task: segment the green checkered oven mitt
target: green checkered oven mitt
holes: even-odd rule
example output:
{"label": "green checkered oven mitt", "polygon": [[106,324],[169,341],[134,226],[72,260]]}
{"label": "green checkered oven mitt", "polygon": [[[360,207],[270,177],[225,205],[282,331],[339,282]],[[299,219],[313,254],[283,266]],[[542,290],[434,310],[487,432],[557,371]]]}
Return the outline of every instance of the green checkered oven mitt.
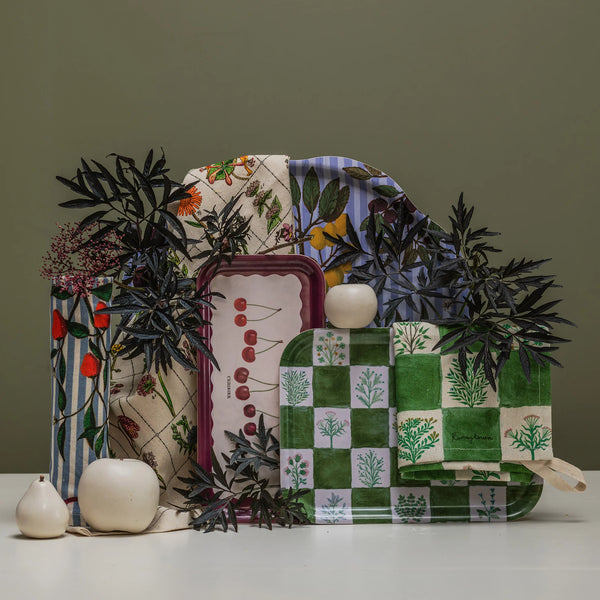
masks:
{"label": "green checkered oven mitt", "polygon": [[[582,471],[554,457],[552,447],[550,365],[532,364],[529,382],[524,375],[517,352],[513,352],[498,377],[495,391],[486,379],[483,368],[473,373],[474,355],[467,358],[467,374],[463,377],[457,354],[444,352],[435,346],[448,330],[426,322],[400,322],[393,325],[398,439],[398,465],[401,478],[415,480],[465,480],[530,481],[533,471],[561,490],[584,491],[586,486]],[[578,481],[573,488],[558,473]]]}

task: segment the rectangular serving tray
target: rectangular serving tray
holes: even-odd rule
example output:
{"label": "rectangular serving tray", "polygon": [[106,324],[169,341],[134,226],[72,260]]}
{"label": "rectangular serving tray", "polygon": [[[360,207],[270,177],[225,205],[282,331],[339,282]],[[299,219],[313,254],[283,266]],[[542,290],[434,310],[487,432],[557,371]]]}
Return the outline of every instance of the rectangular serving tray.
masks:
{"label": "rectangular serving tray", "polygon": [[[230,265],[223,265],[209,282],[207,272],[199,273],[198,288],[208,283],[210,292],[221,292],[226,298],[213,297],[212,301],[217,310],[204,309],[204,317],[213,324],[199,330],[218,362],[220,370],[216,369],[203,353],[198,352],[198,463],[208,470],[211,469],[210,451],[212,447],[218,457],[234,448],[224,434],[225,430],[237,433],[241,429],[250,437],[262,413],[267,428],[273,427],[274,436],[279,437],[279,405],[278,368],[281,355],[288,342],[300,332],[316,327],[322,327],[324,322],[323,305],[325,290],[324,275],[315,260],[301,255],[282,255],[256,256],[237,256]],[[274,470],[272,480],[273,485],[279,485],[279,474]]]}
{"label": "rectangular serving tray", "polygon": [[302,499],[312,523],[327,524],[386,523],[422,523],[440,521],[465,521],[498,522],[521,518],[533,508],[541,495],[542,481],[534,475],[529,483],[494,481],[490,474],[481,473],[477,478],[467,481],[420,481],[400,479],[397,466],[398,451],[391,328],[367,329],[318,329],[301,333],[289,343],[281,358],[280,377],[281,444],[280,467],[282,487],[310,490]]}

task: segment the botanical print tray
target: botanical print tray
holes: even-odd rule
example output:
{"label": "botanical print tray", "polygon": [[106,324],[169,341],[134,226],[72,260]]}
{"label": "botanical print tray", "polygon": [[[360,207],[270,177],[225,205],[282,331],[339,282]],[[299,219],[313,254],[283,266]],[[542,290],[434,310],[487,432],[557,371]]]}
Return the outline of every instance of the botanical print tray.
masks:
{"label": "botanical print tray", "polygon": [[[199,369],[198,388],[198,462],[207,469],[211,469],[210,452],[212,447],[218,457],[232,450],[232,442],[226,438],[224,431],[238,432],[241,428],[247,436],[253,436],[262,414],[267,428],[272,427],[277,438],[279,430],[279,405],[278,368],[281,355],[287,343],[301,331],[324,325],[323,304],[325,284],[322,272],[316,262],[308,257],[291,255],[238,256],[228,265],[222,266],[215,277],[210,280],[210,291],[222,293],[226,298],[213,297],[212,301],[217,310],[206,309],[205,317],[213,324],[201,330],[221,369],[216,369],[202,353],[198,354]],[[205,283],[205,277],[202,273],[198,280],[199,287]],[[278,484],[278,473],[274,471],[273,483]]]}
{"label": "botanical print tray", "polygon": [[[294,233],[298,239],[303,240],[298,246],[298,253],[313,257],[324,270],[339,253],[339,247],[326,238],[323,234],[338,235],[348,241],[350,226],[354,229],[363,248],[367,248],[366,227],[372,209],[377,228],[385,224],[393,226],[403,205],[408,209],[410,222],[417,222],[425,217],[409,199],[401,186],[384,172],[360,161],[338,156],[321,156],[306,159],[289,161],[290,185],[293,209]],[[370,281],[378,296],[379,316],[385,314],[386,303],[398,295],[393,291],[394,283],[391,279],[385,282],[380,279]],[[362,263],[358,260],[337,266],[325,272],[326,280],[331,287],[348,280],[354,268]],[[420,248],[420,241],[417,235],[406,249],[403,259],[410,262],[415,260]],[[403,302],[401,309],[405,320],[417,319],[419,315]],[[416,285],[419,268],[403,273]],[[444,313],[443,298],[431,299],[439,312]]]}
{"label": "botanical print tray", "polygon": [[471,481],[420,481],[399,479],[397,466],[398,444],[394,390],[394,361],[391,330],[387,328],[366,329],[318,329],[303,332],[290,342],[282,355],[280,368],[281,462],[281,487],[310,489],[303,499],[311,522],[332,524],[359,523],[416,523],[454,520],[496,522],[518,519],[528,513],[536,505],[542,490],[541,479],[534,475],[529,483],[486,481],[487,473],[481,473]]}

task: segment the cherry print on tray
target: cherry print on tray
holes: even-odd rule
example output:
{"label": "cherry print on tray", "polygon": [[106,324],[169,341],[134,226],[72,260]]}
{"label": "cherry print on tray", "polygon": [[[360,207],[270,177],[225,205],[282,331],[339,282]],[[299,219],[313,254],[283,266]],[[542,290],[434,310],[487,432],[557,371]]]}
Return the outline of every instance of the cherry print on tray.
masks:
{"label": "cherry print on tray", "polygon": [[255,360],[255,352],[253,347],[247,346],[249,347],[245,347],[242,351],[242,356],[243,360],[249,363],[254,362]]}
{"label": "cherry print on tray", "polygon": [[249,436],[255,435],[257,430],[257,427],[255,423],[250,422],[245,424],[243,429],[245,434]]}
{"label": "cherry print on tray", "polygon": [[283,343],[283,340],[274,340],[258,336],[256,330],[250,329],[244,332],[244,339],[245,343],[252,346],[256,345],[259,340],[272,343],[275,345]]}
{"label": "cherry print on tray", "polygon": [[234,308],[243,313],[247,307],[254,307],[268,309],[270,313],[260,318],[249,319],[245,315],[239,314],[235,316],[234,321],[237,326],[243,327],[250,321],[256,322],[265,320],[273,316],[283,309],[279,308],[276,308],[258,304],[248,303],[245,298],[237,298],[234,302]]}
{"label": "cherry print on tray", "polygon": [[235,395],[237,399],[244,401],[248,400],[250,396],[250,391],[248,387],[248,386],[243,385],[236,388]]}
{"label": "cherry print on tray", "polygon": [[251,377],[248,369],[244,367],[240,367],[235,370],[233,377],[236,382],[243,384],[250,380],[269,386],[273,386],[269,389],[275,389],[279,385],[276,383],[270,383]]}

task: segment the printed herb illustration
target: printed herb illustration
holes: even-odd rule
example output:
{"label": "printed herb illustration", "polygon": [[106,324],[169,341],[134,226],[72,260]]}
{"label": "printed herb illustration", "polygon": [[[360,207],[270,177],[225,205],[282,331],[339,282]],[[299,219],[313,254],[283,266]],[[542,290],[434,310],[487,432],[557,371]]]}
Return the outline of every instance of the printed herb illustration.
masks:
{"label": "printed herb illustration", "polygon": [[517,431],[510,429],[506,430],[505,437],[513,439],[510,445],[522,451],[529,451],[531,455],[531,460],[535,460],[535,451],[547,449],[551,441],[552,433],[550,428],[541,424],[539,415],[529,415],[523,418],[523,423]]}
{"label": "printed herb illustration", "polygon": [[464,375],[457,359],[453,359],[450,368],[447,378],[452,385],[449,391],[449,395],[458,402],[470,408],[480,405],[485,402],[487,395],[487,380],[483,368],[479,368],[476,372],[474,366],[475,358],[471,357],[467,357],[467,368]]}
{"label": "printed herb illustration", "polygon": [[[87,287],[87,293],[83,291],[74,292],[56,285],[52,286],[51,295],[61,301],[72,300],[68,314],[63,314],[57,309],[53,309],[51,331],[53,342],[51,353],[53,383],[56,387],[57,404],[60,416],[55,417],[54,424],[58,426],[56,443],[63,460],[66,438],[66,421],[83,413],[83,430],[78,434],[78,439],[85,439],[96,456],[100,457],[104,445],[108,438],[108,414],[110,358],[110,350],[106,333],[110,325],[110,316],[95,313],[105,307],[112,296],[112,283],[92,288],[89,280],[82,279],[79,283]],[[71,412],[66,412],[68,403],[66,383],[69,356],[64,347],[68,336],[87,342],[88,349],[78,366],[80,374],[92,384],[84,402]],[[106,417],[99,423],[94,410],[94,400],[97,396]],[[75,320],[76,311],[81,306],[86,310],[88,325]]]}
{"label": "printed herb illustration", "polygon": [[374,450],[370,449],[364,454],[358,454],[357,463],[359,475],[359,480],[367,487],[371,488],[382,484],[382,480],[381,477],[385,469],[384,466],[384,460],[382,457],[378,457]]}
{"label": "printed herb illustration", "polygon": [[426,347],[426,340],[431,339],[427,334],[428,330],[427,326],[421,323],[409,322],[405,323],[396,323],[395,328],[394,343],[395,353],[399,355],[409,354],[413,354],[418,350],[424,350]]}
{"label": "printed herb illustration", "polygon": [[349,221],[347,225],[347,237],[324,234],[326,239],[337,245],[340,253],[326,267],[332,269],[350,263],[353,268],[348,278],[349,283],[368,283],[378,295],[384,289],[393,295],[379,319],[383,325],[404,321],[403,315],[410,310],[420,320],[453,327],[436,346],[459,354],[459,364],[464,375],[467,370],[467,356],[472,345],[479,344],[473,365],[476,372],[481,364],[487,380],[495,391],[497,377],[509,358],[512,348],[517,348],[523,372],[529,380],[531,360],[537,364],[559,364],[551,355],[560,343],[569,341],[552,334],[555,324],[573,324],[553,310],[560,301],[546,299],[547,293],[556,286],[552,276],[534,274],[547,260],[513,259],[501,267],[490,264],[489,255],[499,250],[486,242],[488,237],[498,235],[485,228],[475,229],[471,223],[474,209],[465,207],[462,193],[457,204],[452,207],[451,232],[445,233],[427,217],[417,220],[405,201],[398,204],[395,219],[378,223],[374,206],[366,226],[364,248]]}
{"label": "printed herb illustration", "polygon": [[398,427],[399,441],[399,458],[414,463],[423,455],[426,450],[433,448],[439,440],[439,434],[434,429],[434,424],[438,420],[433,418],[411,417],[401,422]]}
{"label": "printed herb illustration", "polygon": [[346,511],[346,505],[342,497],[332,492],[330,497],[326,499],[327,504],[321,506],[321,509],[324,522],[334,524],[344,519]]}
{"label": "printed herb illustration", "polygon": [[496,496],[495,488],[490,488],[489,493],[489,498],[487,502],[484,498],[483,493],[478,493],[483,509],[477,509],[477,512],[480,518],[490,522],[494,519],[501,519],[497,513],[501,512],[501,509],[495,505],[495,494]]}
{"label": "printed herb illustration", "polygon": [[317,426],[322,436],[330,438],[330,448],[333,448],[333,442],[334,438],[343,434],[347,426],[349,426],[349,421],[338,419],[334,411],[327,411],[325,417],[317,422]]}
{"label": "printed herb illustration", "polygon": [[368,368],[361,373],[359,382],[354,389],[357,393],[357,397],[364,406],[370,408],[375,404],[379,402],[383,402],[384,396],[383,379],[383,375]]}
{"label": "printed herb illustration", "polygon": [[319,335],[318,340],[319,344],[316,346],[317,354],[317,360],[320,365],[341,365],[346,356],[344,350],[346,349],[346,345],[343,340],[343,336],[335,333],[332,331],[328,331],[323,335]]}
{"label": "printed herb illustration", "polygon": [[296,490],[307,484],[308,467],[309,465],[308,461],[303,459],[302,455],[297,454],[294,456],[288,458],[287,464],[285,472],[292,480],[292,488]]}
{"label": "printed herb illustration", "polygon": [[266,429],[261,415],[256,433],[251,443],[240,429],[238,434],[225,432],[227,436],[235,445],[235,449],[228,455],[223,455],[224,469],[211,449],[212,472],[193,461],[189,477],[179,478],[188,487],[175,490],[185,498],[185,505],[181,510],[200,512],[199,516],[192,518],[190,524],[195,530],[203,529],[207,533],[219,527],[226,532],[230,525],[236,532],[238,527],[236,507],[249,505],[252,521],[271,530],[274,523],[289,527],[295,524],[303,524],[309,522],[304,504],[299,499],[310,491],[306,489],[273,490],[268,477],[263,477],[258,473],[262,470],[271,471],[279,469],[279,443],[272,433],[272,429]]}
{"label": "printed herb illustration", "polygon": [[141,459],[153,469],[159,481],[159,487],[166,491],[167,487],[165,480],[160,474],[158,470],[158,462],[152,450],[147,452],[143,452]]}
{"label": "printed herb illustration", "polygon": [[487,481],[492,478],[500,480],[500,474],[494,471],[480,470],[473,470],[473,475],[471,479],[474,480]]}
{"label": "printed herb illustration", "polygon": [[427,507],[427,502],[424,495],[420,495],[417,499],[412,492],[407,495],[409,496],[400,495],[397,502],[394,507],[394,510],[402,523],[416,522],[420,522],[426,513]]}
{"label": "printed herb illustration", "polygon": [[184,414],[181,419],[175,423],[171,423],[172,436],[178,445],[181,452],[189,456],[195,455],[197,447],[197,426],[190,426],[187,418]]}
{"label": "printed herb illustration", "polygon": [[145,373],[140,380],[137,387],[137,393],[141,396],[158,396],[168,408],[172,416],[175,417],[175,412],[170,395],[159,370],[155,371],[161,386],[162,392],[158,391],[156,378],[149,373]]}
{"label": "printed herb illustration", "polygon": [[271,233],[281,222],[282,205],[277,195],[273,198],[273,190],[263,190],[261,184],[257,181],[250,182],[245,191],[245,196],[253,199],[253,205],[256,209],[259,217],[263,218],[263,214],[267,224],[267,232]]}
{"label": "printed herb illustration", "polygon": [[284,371],[281,376],[281,387],[286,393],[287,403],[291,406],[295,406],[307,400],[309,396],[309,387],[310,383],[308,379],[307,374],[303,371],[297,369]]}

